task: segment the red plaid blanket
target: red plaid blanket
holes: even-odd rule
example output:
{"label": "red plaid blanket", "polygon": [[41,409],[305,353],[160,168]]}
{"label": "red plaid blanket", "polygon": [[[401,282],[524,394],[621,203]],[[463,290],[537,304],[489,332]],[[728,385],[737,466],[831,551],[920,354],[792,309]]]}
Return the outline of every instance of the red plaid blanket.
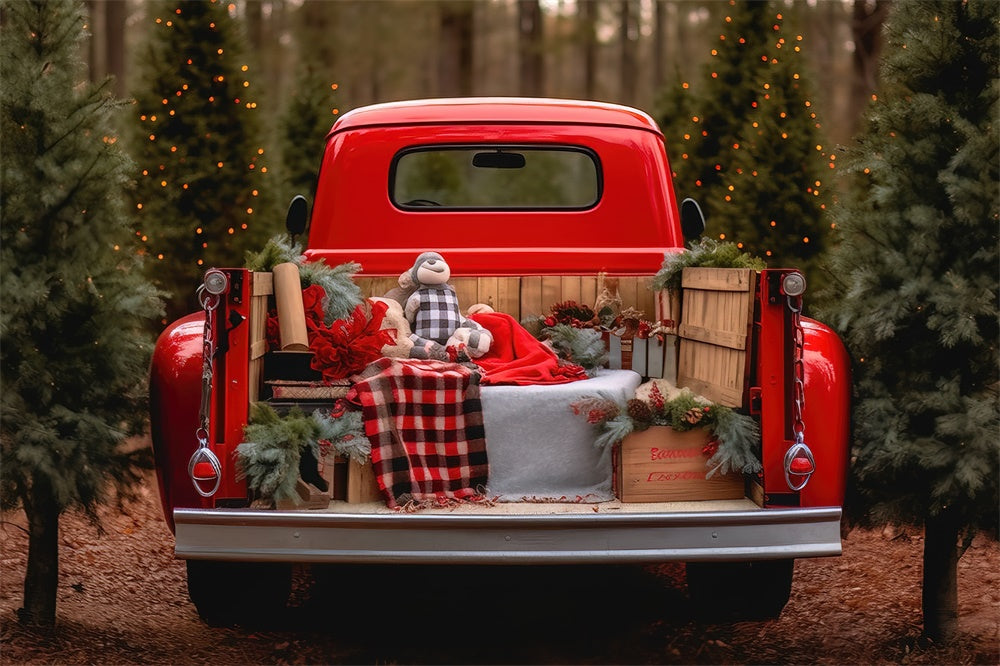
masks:
{"label": "red plaid blanket", "polygon": [[481,500],[480,488],[487,483],[488,468],[478,373],[465,366],[432,360],[382,358],[372,363],[361,373],[352,378],[354,385],[346,399],[361,408],[367,436],[372,446],[371,458],[378,483],[386,497],[388,506],[396,508],[411,501],[445,503],[451,500]]}

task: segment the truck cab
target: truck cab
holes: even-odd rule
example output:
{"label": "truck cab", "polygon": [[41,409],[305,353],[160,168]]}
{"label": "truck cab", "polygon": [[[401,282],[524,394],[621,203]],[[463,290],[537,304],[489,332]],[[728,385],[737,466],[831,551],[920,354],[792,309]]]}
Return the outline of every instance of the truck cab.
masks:
{"label": "truck cab", "polygon": [[[625,379],[629,392],[649,378],[622,365],[580,382],[541,389],[527,399],[529,387],[486,386],[482,389],[491,472],[490,485],[507,488],[503,500],[398,511],[358,487],[301,505],[261,505],[235,460],[254,402],[282,403],[269,384],[272,369],[262,321],[273,297],[271,276],[242,268],[218,267],[207,273],[203,309],[169,325],[156,344],[150,385],[152,435],[164,515],[176,538],[175,555],[187,561],[191,598],[206,621],[222,620],[253,605],[284,602],[292,563],[459,564],[524,565],[687,562],[689,593],[698,607],[750,617],[776,617],[789,597],[795,558],[839,555],[841,514],[848,458],[849,363],[842,344],[829,327],[802,315],[804,281],[793,267],[751,271],[745,294],[744,348],[732,377],[723,377],[733,409],[759,427],[759,472],[736,475],[737,496],[719,499],[663,494],[632,501],[622,490],[620,449],[595,454],[588,424],[559,426],[554,434],[540,423],[538,441],[532,441],[532,417],[555,424],[593,382]],[[661,305],[652,281],[664,262],[700,232],[697,206],[676,196],[662,134],[649,115],[632,108],[599,102],[513,98],[469,98],[388,103],[353,110],[339,118],[327,136],[305,235],[304,262],[361,264],[354,280],[365,297],[381,297],[394,288],[418,255],[432,249],[445,257],[461,304],[482,303],[519,321],[545,317],[557,302],[593,303],[604,279],[613,278],[623,305],[653,316]],[[594,497],[572,485],[598,468]],[[251,596],[244,588],[248,570],[261,582]],[[367,484],[361,466],[348,477]],[[333,407],[321,400],[308,402],[308,409]],[[582,457],[590,460],[585,471],[572,467]],[[709,386],[690,379],[692,390]]]}

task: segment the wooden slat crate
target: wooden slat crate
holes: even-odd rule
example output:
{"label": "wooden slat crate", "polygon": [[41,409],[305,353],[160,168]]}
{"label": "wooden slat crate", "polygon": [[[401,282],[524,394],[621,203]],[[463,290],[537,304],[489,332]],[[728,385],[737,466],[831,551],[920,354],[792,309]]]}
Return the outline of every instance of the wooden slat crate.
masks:
{"label": "wooden slat crate", "polygon": [[745,406],[750,337],[753,315],[756,273],[749,269],[685,268],[682,277],[682,308],[679,332],[680,342],[677,384],[720,404],[732,407]]}
{"label": "wooden slat crate", "polygon": [[347,503],[360,503],[384,501],[384,497],[378,487],[373,467],[370,461],[362,464],[350,459],[348,465],[347,496]]}
{"label": "wooden slat crate", "polygon": [[262,381],[264,357],[267,350],[266,335],[266,323],[269,297],[273,294],[273,281],[271,272],[251,272],[250,276],[251,284],[251,304],[249,320],[250,332],[248,389],[250,402],[256,402],[259,398]]}
{"label": "wooden slat crate", "polygon": [[709,433],[703,429],[678,432],[667,426],[654,426],[644,431],[632,433],[622,441],[617,452],[615,467],[617,496],[624,502],[655,502],[723,499],[738,499],[744,497],[744,479],[742,474],[714,475],[707,480],[706,458],[702,451],[709,439]]}

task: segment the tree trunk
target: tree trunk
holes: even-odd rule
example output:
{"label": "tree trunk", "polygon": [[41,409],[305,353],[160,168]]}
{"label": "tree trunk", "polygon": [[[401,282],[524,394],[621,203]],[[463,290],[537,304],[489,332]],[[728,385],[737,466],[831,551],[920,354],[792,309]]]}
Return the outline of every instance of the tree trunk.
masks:
{"label": "tree trunk", "polygon": [[583,99],[595,99],[596,95],[597,40],[596,33],[596,27],[598,12],[598,0],[582,0],[578,12],[578,29],[583,52]]}
{"label": "tree trunk", "polygon": [[53,496],[51,486],[47,480],[36,476],[24,500],[24,507],[29,525],[29,546],[24,587],[24,607],[18,611],[20,620],[23,624],[51,626],[55,623],[58,577],[58,538],[59,508]]}
{"label": "tree trunk", "polygon": [[539,97],[544,95],[545,83],[545,68],[543,48],[543,15],[539,0],[518,0],[518,46],[520,70],[520,88],[522,96]]}
{"label": "tree trunk", "polygon": [[946,642],[954,638],[957,630],[957,563],[960,555],[958,541],[962,526],[954,510],[945,509],[939,515],[926,518],[923,564],[922,606],[925,636],[937,642]]}
{"label": "tree trunk", "polygon": [[104,4],[105,18],[105,34],[106,70],[108,74],[114,77],[113,92],[119,99],[126,96],[126,75],[125,38],[127,11],[125,0],[110,0]]}
{"label": "tree trunk", "polygon": [[636,104],[638,78],[637,74],[638,62],[639,18],[639,8],[633,5],[633,0],[620,0],[620,29],[621,51],[620,71],[621,89],[621,104]]}
{"label": "tree trunk", "polygon": [[889,0],[875,0],[874,5],[867,0],[854,0],[853,6],[852,29],[854,48],[852,59],[854,72],[851,99],[851,117],[854,124],[850,135],[855,135],[862,114],[869,101],[870,96],[877,89],[879,60],[882,47],[882,27],[889,10]]}
{"label": "tree trunk", "polygon": [[440,96],[467,96],[472,94],[474,19],[474,0],[446,0],[439,3],[440,39],[438,45],[438,88]]}
{"label": "tree trunk", "polygon": [[666,66],[668,15],[670,10],[666,0],[655,0],[654,7],[653,65],[653,85],[654,93],[658,94],[666,81]]}

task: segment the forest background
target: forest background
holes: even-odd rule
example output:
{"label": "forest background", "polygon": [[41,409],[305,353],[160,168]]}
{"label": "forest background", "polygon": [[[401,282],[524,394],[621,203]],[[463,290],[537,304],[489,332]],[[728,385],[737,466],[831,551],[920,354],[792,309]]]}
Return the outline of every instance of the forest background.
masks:
{"label": "forest background", "polygon": [[[149,274],[169,296],[163,325],[197,306],[192,297],[203,270],[211,265],[241,265],[246,250],[254,250],[281,228],[284,206],[297,194],[311,195],[325,134],[336,118],[352,108],[391,100],[465,96],[523,96],[592,99],[635,106],[649,113],[663,126],[679,198],[695,196],[709,215],[708,236],[747,242],[746,251],[766,257],[772,265],[794,265],[804,270],[815,291],[825,280],[819,269],[829,227],[821,212],[837,192],[834,162],[859,130],[863,111],[876,92],[882,28],[891,6],[887,0],[786,0],[737,11],[752,23],[727,23],[737,6],[724,0],[212,0],[212,10],[190,3],[153,0],[88,0],[90,38],[83,56],[96,83],[111,75],[117,98],[136,101],[124,108],[120,129],[140,173],[133,196],[141,252],[153,259]],[[787,68],[781,103],[800,124],[797,146],[784,145],[783,160],[770,153],[774,132],[749,150],[766,171],[767,188],[753,188],[768,204],[778,234],[761,232],[760,201],[751,196],[731,205],[715,163],[741,165],[731,138],[743,139],[754,79],[763,74],[733,42],[745,29],[755,45],[767,32],[796,47],[777,69]],[[687,142],[703,123],[714,128],[714,143]],[[213,76],[191,77],[197,63],[210,61]],[[179,29],[183,23],[214,26],[207,32]],[[246,164],[241,176],[230,169]]]}
{"label": "forest background", "polygon": [[[244,24],[252,81],[265,127],[275,127],[286,100],[315,91],[296,90],[295,73],[306,67],[323,73],[329,84],[338,83],[338,112],[368,104],[403,99],[475,95],[519,95],[602,100],[635,106],[655,115],[666,90],[682,81],[696,81],[730,5],[723,0],[232,0],[228,9]],[[828,137],[836,143],[848,143],[856,131],[865,105],[876,87],[881,28],[889,7],[887,0],[796,0],[775,4],[779,11],[784,8],[786,27],[804,36],[804,52]],[[118,96],[124,98],[143,84],[135,60],[139,45],[148,40],[153,25],[149,14],[157,5],[146,0],[89,0],[91,38],[86,55],[95,82],[113,74]]]}

